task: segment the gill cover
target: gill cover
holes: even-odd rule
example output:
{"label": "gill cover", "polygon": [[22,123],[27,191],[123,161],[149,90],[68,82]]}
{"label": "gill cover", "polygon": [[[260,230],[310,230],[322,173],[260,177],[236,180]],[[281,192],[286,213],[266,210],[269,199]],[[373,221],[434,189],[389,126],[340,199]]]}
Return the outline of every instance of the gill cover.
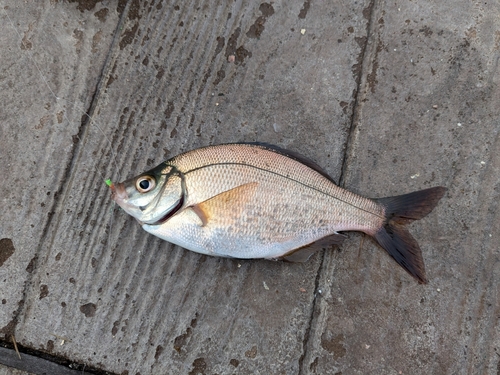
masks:
{"label": "gill cover", "polygon": [[122,207],[128,213],[141,222],[151,225],[157,225],[167,220],[177,212],[181,208],[184,201],[185,189],[184,176],[178,169],[173,166],[162,163],[157,167],[138,176],[128,180],[123,183],[127,197],[124,201]]}

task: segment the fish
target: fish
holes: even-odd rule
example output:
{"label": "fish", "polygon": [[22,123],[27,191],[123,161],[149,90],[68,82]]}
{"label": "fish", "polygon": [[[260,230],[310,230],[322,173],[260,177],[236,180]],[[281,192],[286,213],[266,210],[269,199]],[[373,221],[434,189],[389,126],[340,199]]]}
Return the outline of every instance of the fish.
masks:
{"label": "fish", "polygon": [[431,212],[448,189],[440,186],[392,197],[369,199],[342,188],[315,163],[295,153],[273,145],[258,143],[232,143],[203,147],[180,154],[137,176],[116,184],[110,183],[112,199],[128,214],[135,218],[145,231],[171,243],[201,254],[242,259],[282,259],[297,262],[304,262],[316,251],[329,245],[340,245],[346,237],[342,232],[359,231],[372,237],[404,269],[420,283],[427,283],[422,252],[417,242],[406,228],[407,223],[421,219]]}

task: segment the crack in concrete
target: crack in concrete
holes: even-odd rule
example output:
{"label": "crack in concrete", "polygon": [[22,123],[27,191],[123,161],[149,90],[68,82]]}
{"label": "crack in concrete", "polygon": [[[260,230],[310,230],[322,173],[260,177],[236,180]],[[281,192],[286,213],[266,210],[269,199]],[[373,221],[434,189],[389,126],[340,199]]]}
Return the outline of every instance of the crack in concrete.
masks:
{"label": "crack in concrete", "polygon": [[366,39],[359,56],[359,60],[361,65],[358,72],[358,77],[356,77],[356,86],[351,116],[351,121],[346,141],[344,145],[345,150],[341,170],[339,181],[339,186],[344,187],[345,185],[345,175],[350,155],[352,151],[354,134],[357,128],[357,122],[359,115],[359,107],[361,91],[360,92],[363,81],[363,74],[368,64],[365,63],[366,54],[372,33],[372,29],[375,5],[375,0],[371,0],[369,4],[363,13],[368,15],[368,20],[366,28]]}
{"label": "crack in concrete", "polygon": [[19,360],[12,344],[2,342],[0,345],[0,364],[26,372],[40,374],[63,375],[116,375],[113,373],[88,366],[76,363],[68,359],[48,354],[44,352],[27,348],[17,344],[21,358]]}
{"label": "crack in concrete", "polygon": [[[366,37],[359,56],[360,67],[357,69],[356,86],[354,97],[354,102],[351,115],[351,121],[347,138],[345,144],[345,151],[339,179],[339,186],[344,186],[345,178],[345,172],[348,162],[354,136],[353,135],[356,129],[356,125],[358,117],[358,104],[360,101],[360,89],[362,85],[364,71],[367,65],[365,61],[366,53],[372,32],[372,28],[375,5],[375,0],[371,0],[367,7],[362,12],[367,19],[366,30]],[[317,298],[320,294],[320,281],[323,274],[326,254],[323,249],[320,265],[316,275],[314,297],[310,311],[310,315],[302,345],[303,349],[302,354],[299,359],[299,368],[298,375],[309,373],[308,369],[303,366],[308,366],[304,362],[307,356],[311,330],[315,327],[318,314],[316,313],[317,307]]]}
{"label": "crack in concrete", "polygon": [[314,292],[314,298],[310,310],[310,315],[304,336],[303,343],[303,350],[298,362],[299,364],[299,368],[298,375],[301,375],[308,372],[304,368],[304,361],[307,355],[308,344],[309,342],[311,330],[314,324],[315,320],[316,302],[317,298],[322,294],[319,292],[319,288],[322,271],[324,267],[325,255],[325,250],[322,250],[321,255],[321,260],[316,274]]}

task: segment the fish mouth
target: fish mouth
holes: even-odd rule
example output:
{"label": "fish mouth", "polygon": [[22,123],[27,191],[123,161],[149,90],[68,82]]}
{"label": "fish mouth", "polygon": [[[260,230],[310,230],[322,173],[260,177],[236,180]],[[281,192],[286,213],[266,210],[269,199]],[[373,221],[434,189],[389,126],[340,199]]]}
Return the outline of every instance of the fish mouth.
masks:
{"label": "fish mouth", "polygon": [[110,188],[112,192],[111,194],[111,198],[117,202],[122,202],[128,198],[128,196],[126,192],[126,190],[123,183],[119,183],[115,184],[114,183],[110,185]]}
{"label": "fish mouth", "polygon": [[152,226],[157,226],[162,224],[169,220],[172,217],[181,209],[184,203],[184,194],[182,194],[181,197],[176,205],[166,214],[158,220],[152,223],[145,223]]}

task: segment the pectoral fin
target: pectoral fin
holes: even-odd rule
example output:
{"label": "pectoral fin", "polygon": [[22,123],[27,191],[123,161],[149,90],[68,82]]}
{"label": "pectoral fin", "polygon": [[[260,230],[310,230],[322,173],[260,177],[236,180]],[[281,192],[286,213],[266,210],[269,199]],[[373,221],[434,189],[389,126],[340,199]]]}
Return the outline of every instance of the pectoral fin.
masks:
{"label": "pectoral fin", "polygon": [[202,222],[202,226],[205,226],[211,222],[224,220],[228,221],[239,218],[247,202],[253,198],[256,192],[258,184],[257,182],[252,182],[237,187],[219,194],[203,202],[191,206],[191,209],[195,212]]}
{"label": "pectoral fin", "polygon": [[290,262],[304,262],[308,260],[315,252],[323,248],[333,245],[340,245],[346,237],[346,236],[338,233],[336,234],[330,235],[322,238],[312,243],[291,251],[280,258]]}

